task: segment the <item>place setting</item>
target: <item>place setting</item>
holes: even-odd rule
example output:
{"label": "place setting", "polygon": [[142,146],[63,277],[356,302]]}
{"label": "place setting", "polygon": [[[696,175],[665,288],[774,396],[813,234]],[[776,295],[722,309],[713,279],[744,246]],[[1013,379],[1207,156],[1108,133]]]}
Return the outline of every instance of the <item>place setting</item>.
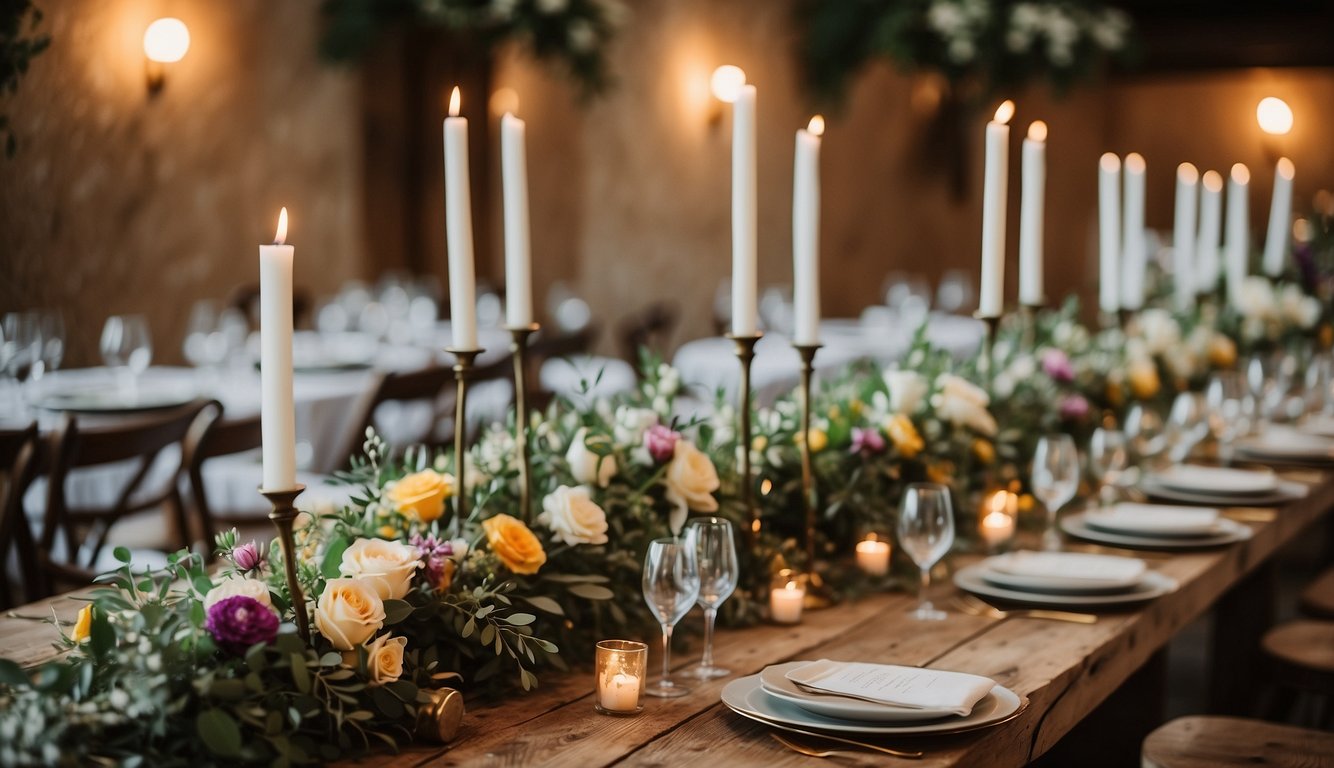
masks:
{"label": "place setting", "polygon": [[[997,600],[1012,604],[1087,610],[1120,607],[1146,602],[1176,590],[1179,584],[1173,579],[1149,569],[1142,559],[1115,555],[1076,552],[1034,551],[1022,550],[993,556],[958,570],[954,575],[954,584],[965,592],[987,600]],[[1082,613],[1049,614],[1028,617],[1079,623],[1091,623]]]}
{"label": "place setting", "polygon": [[1305,496],[1308,490],[1304,484],[1294,481],[1285,480],[1271,470],[1212,466],[1196,464],[1181,464],[1161,471],[1145,473],[1136,488],[1152,499],[1194,505],[1221,506],[1268,506],[1284,504]]}

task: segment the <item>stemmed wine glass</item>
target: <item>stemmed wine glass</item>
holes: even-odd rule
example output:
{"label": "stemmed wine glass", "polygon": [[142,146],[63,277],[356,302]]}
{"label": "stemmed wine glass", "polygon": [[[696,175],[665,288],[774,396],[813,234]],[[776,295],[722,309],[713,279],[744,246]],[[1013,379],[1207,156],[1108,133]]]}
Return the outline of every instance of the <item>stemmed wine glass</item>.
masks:
{"label": "stemmed wine glass", "polygon": [[1080,467],[1077,449],[1072,438],[1065,434],[1048,434],[1040,438],[1036,448],[1031,475],[1031,483],[1034,494],[1043,504],[1047,512],[1048,523],[1044,536],[1044,548],[1051,550],[1060,549],[1060,538],[1057,526],[1057,514],[1059,509],[1074,498],[1078,490]]}
{"label": "stemmed wine glass", "polygon": [[12,312],[4,315],[0,323],[4,350],[5,374],[14,380],[16,388],[18,406],[21,411],[27,405],[25,383],[32,375],[40,376],[39,369],[42,363],[42,339],[39,315],[34,312]]}
{"label": "stemmed wine glass", "polygon": [[1168,437],[1162,418],[1157,412],[1137,401],[1130,408],[1125,418],[1124,429],[1135,459],[1150,467],[1155,465],[1159,456],[1168,448]]}
{"label": "stemmed wine glass", "polygon": [[1225,371],[1215,374],[1210,380],[1206,389],[1209,427],[1218,443],[1218,458],[1225,466],[1231,464],[1234,452],[1233,445],[1236,439],[1249,434],[1254,406],[1246,380],[1239,372]]}
{"label": "stemmed wine glass", "polygon": [[1328,415],[1334,412],[1334,356],[1327,352],[1323,352],[1314,356],[1306,368],[1305,379],[1304,407],[1306,414]]}
{"label": "stemmed wine glass", "polygon": [[954,538],[954,522],[949,489],[943,485],[931,483],[913,483],[906,488],[900,507],[897,529],[900,546],[918,566],[921,574],[921,588],[918,607],[910,614],[919,620],[943,620],[947,615],[933,606],[929,598],[930,570],[951,548]]}
{"label": "stemmed wine glass", "polygon": [[41,366],[34,371],[34,378],[38,378],[43,375],[58,370],[64,359],[66,331],[63,315],[57,310],[52,310],[41,313],[39,329],[41,340]]}
{"label": "stemmed wine glass", "polygon": [[1209,429],[1207,410],[1202,397],[1196,393],[1182,392],[1177,395],[1170,409],[1165,429],[1168,447],[1168,455],[1171,461],[1178,464],[1184,462],[1196,445],[1207,436]]}
{"label": "stemmed wine glass", "polygon": [[1089,466],[1098,483],[1098,496],[1103,507],[1110,506],[1116,494],[1116,486],[1120,484],[1122,476],[1130,466],[1131,441],[1125,432],[1119,430],[1104,428],[1097,428],[1091,437],[1089,449]]}
{"label": "stemmed wine glass", "polygon": [[113,315],[106,320],[100,340],[100,349],[107,366],[117,370],[125,389],[134,392],[138,378],[148,368],[152,358],[152,347],[146,320],[142,315]]}
{"label": "stemmed wine glass", "polygon": [[642,577],[642,589],[646,603],[661,625],[663,636],[663,673],[659,680],[648,685],[644,691],[647,695],[665,698],[685,696],[690,689],[673,681],[670,676],[670,643],[674,626],[696,602],[701,587],[694,543],[671,538],[652,540],[646,554]]}
{"label": "stemmed wine glass", "polygon": [[713,635],[718,608],[734,591],[739,580],[739,566],[732,525],[729,521],[716,517],[694,519],[686,528],[688,547],[692,542],[696,554],[699,579],[698,603],[703,610],[705,619],[705,635],[703,653],[699,664],[687,671],[688,675],[703,680],[727,676],[730,670],[716,666],[713,661]]}

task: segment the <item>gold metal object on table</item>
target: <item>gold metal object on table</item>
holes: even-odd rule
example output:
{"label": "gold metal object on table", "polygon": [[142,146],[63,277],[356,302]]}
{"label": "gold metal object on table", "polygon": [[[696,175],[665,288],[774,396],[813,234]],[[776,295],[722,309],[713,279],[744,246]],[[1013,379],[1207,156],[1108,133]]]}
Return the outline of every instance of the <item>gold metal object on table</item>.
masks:
{"label": "gold metal object on table", "polygon": [[467,350],[447,346],[446,351],[455,356],[456,360],[453,369],[457,385],[455,409],[454,430],[456,486],[455,499],[455,516],[453,530],[454,537],[461,537],[463,520],[467,517],[466,446],[467,420],[466,398],[468,382],[476,359],[484,350],[480,348]]}
{"label": "gold metal object on table", "polygon": [[1025,609],[1001,610],[970,594],[962,594],[955,597],[954,604],[965,613],[977,616],[999,619],[1020,618],[1041,619],[1083,624],[1096,624],[1099,618],[1092,614],[1056,610],[1038,609]]}
{"label": "gold metal object on table", "polygon": [[1045,308],[1046,300],[1033,304],[1021,304],[1020,309],[1023,328],[1023,346],[1031,352],[1036,351],[1037,337],[1037,322],[1039,314]]}
{"label": "gold metal object on table", "polygon": [[[920,751],[900,750],[869,743],[787,726],[785,723],[782,728],[789,732],[872,751],[906,759],[921,759],[925,754]],[[770,735],[781,743],[795,751],[815,757],[828,757],[833,751],[826,752],[822,754],[815,754],[818,750],[797,743],[785,737],[771,731]],[[756,717],[750,718],[769,725],[776,725]],[[838,750],[838,752],[846,752],[849,750]]]}
{"label": "gold metal object on table", "polygon": [[465,711],[462,694],[458,691],[450,688],[439,688],[428,691],[429,703],[419,705],[414,731],[417,738],[447,744],[457,736]]}
{"label": "gold metal object on table", "polygon": [[726,338],[733,342],[741,370],[740,387],[738,393],[738,443],[741,465],[741,499],[750,521],[747,536],[753,545],[760,533],[760,510],[754,499],[754,486],[751,462],[751,392],[750,373],[756,345],[763,334],[751,335],[726,334]]}
{"label": "gold metal object on table", "polygon": [[514,370],[515,404],[516,411],[515,422],[515,438],[519,461],[520,503],[521,518],[525,524],[531,523],[531,471],[527,437],[526,372],[526,353],[529,337],[541,328],[539,324],[533,323],[526,326],[516,326],[508,327],[512,339],[511,348]]}
{"label": "gold metal object on table", "polygon": [[290,595],[298,632],[301,638],[308,643],[310,639],[309,619],[304,595],[297,575],[296,564],[296,550],[294,536],[294,523],[300,512],[294,506],[295,499],[306,489],[304,485],[298,484],[295,488],[287,490],[274,490],[260,489],[260,493],[270,501],[272,508],[269,517],[278,532],[279,542],[284,562],[285,576]]}
{"label": "gold metal object on table", "polygon": [[812,464],[812,453],[810,445],[812,400],[813,396],[813,361],[822,344],[793,344],[801,358],[800,394],[801,410],[800,429],[801,433],[800,450],[802,473],[802,502],[804,514],[808,584],[805,599],[805,608],[817,609],[831,606],[827,588],[815,567],[816,547],[817,499]]}
{"label": "gold metal object on table", "polygon": [[1001,319],[1001,315],[984,315],[979,311],[973,316],[985,324],[983,343],[983,353],[981,361],[984,366],[984,372],[986,387],[989,393],[995,377],[996,362],[994,353],[996,340]]}

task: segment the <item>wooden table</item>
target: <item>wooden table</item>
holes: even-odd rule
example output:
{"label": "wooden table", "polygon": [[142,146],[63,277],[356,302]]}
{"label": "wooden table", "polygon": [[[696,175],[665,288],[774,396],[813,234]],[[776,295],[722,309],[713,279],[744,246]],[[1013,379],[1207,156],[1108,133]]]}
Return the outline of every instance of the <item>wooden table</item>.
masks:
{"label": "wooden table", "polygon": [[[854,764],[1021,766],[1042,755],[1160,652],[1178,631],[1204,613],[1334,505],[1334,476],[1306,471],[1287,474],[1310,485],[1310,495],[1270,514],[1249,512],[1254,538],[1225,548],[1149,559],[1149,566],[1180,581],[1180,589],[1135,610],[1104,613],[1094,626],[1025,619],[998,620],[954,613],[941,622],[917,622],[906,616],[915,598],[902,594],[884,594],[812,613],[797,627],[766,626],[718,633],[715,662],[734,671],[733,677],[698,684],[691,696],[669,700],[647,700],[643,714],[632,718],[606,717],[593,712],[591,672],[560,676],[549,672],[538,692],[515,696],[503,706],[474,706],[457,741],[448,748],[415,748],[402,754],[376,756],[357,763],[366,766],[488,765],[505,766],[677,766],[711,762],[722,767],[794,765],[811,761],[769,739],[766,727],[736,715],[720,703],[720,690],[733,678],[785,660],[823,658],[919,665],[984,674],[1028,697],[1028,706],[1019,718],[994,728],[956,736],[894,740],[890,745],[925,750],[923,761],[908,761],[860,752],[841,759]],[[28,664],[50,656],[51,627],[9,618],[0,619],[0,647],[5,655]],[[56,612],[68,618],[78,608],[76,601],[57,599]],[[50,613],[49,606],[28,606],[19,614]],[[974,558],[955,556],[956,567]]]}

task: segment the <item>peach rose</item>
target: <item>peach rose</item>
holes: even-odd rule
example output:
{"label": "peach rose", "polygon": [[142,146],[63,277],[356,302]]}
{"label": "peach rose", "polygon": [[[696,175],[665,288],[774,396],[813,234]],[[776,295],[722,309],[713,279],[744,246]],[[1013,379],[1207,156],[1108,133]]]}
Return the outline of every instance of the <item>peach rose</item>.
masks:
{"label": "peach rose", "polygon": [[411,579],[422,564],[419,549],[398,542],[381,539],[357,539],[343,554],[340,569],[342,576],[367,579],[374,587],[381,599],[401,599],[409,592]]}
{"label": "peach rose", "polygon": [[665,478],[667,499],[677,506],[669,518],[669,525],[674,535],[679,533],[690,509],[701,512],[712,512],[718,510],[718,504],[712,493],[721,486],[715,467],[708,456],[696,448],[692,441],[682,440],[677,444],[673,459],[667,467]]}
{"label": "peach rose", "polygon": [[398,680],[403,672],[403,658],[407,640],[403,637],[393,637],[385,635],[375,639],[367,647],[367,670],[372,685],[379,685]]}
{"label": "peach rose", "polygon": [[317,603],[314,622],[316,627],[337,649],[347,651],[366,642],[382,627],[386,617],[383,602],[370,580],[355,578],[329,579]]}
{"label": "peach rose", "polygon": [[402,515],[414,517],[423,523],[428,523],[441,517],[445,508],[445,501],[453,492],[453,480],[451,476],[439,473],[431,469],[426,469],[403,477],[386,490],[385,496]]}
{"label": "peach rose", "polygon": [[500,514],[482,521],[491,549],[508,569],[517,574],[535,574],[546,561],[546,556],[541,543],[526,525],[517,519],[507,514]]}

